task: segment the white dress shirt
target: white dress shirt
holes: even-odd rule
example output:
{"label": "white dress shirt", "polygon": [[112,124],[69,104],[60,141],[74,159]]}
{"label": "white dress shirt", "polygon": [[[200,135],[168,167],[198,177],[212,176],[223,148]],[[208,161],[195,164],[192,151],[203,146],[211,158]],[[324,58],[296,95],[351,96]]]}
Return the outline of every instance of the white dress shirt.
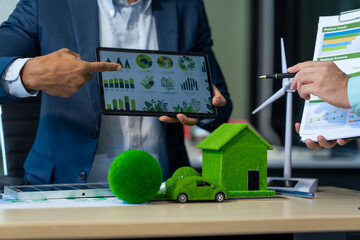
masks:
{"label": "white dress shirt", "polygon": [[[158,118],[153,117],[121,116],[116,116],[102,115],[100,131],[100,137],[96,154],[92,169],[87,182],[100,182],[107,181],[107,171],[113,159],[120,153],[129,149],[141,149],[150,153],[158,160],[164,170],[168,171],[167,157],[165,139],[165,130]],[[125,0],[98,0],[99,14],[100,38],[100,45],[103,47],[110,47],[134,49],[143,49],[158,50],[158,45],[154,18],[152,15],[151,0],[139,0],[131,5]]]}

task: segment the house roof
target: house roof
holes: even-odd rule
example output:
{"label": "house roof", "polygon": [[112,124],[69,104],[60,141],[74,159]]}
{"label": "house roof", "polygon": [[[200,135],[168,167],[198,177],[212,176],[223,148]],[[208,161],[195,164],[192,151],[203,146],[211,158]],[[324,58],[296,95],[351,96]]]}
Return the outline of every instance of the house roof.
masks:
{"label": "house roof", "polygon": [[236,136],[245,130],[247,130],[252,134],[258,139],[260,143],[264,144],[267,148],[267,149],[271,150],[274,148],[266,141],[250,127],[246,124],[240,123],[242,124],[236,123],[224,123],[197,145],[198,148],[212,150],[219,150],[223,147]]}

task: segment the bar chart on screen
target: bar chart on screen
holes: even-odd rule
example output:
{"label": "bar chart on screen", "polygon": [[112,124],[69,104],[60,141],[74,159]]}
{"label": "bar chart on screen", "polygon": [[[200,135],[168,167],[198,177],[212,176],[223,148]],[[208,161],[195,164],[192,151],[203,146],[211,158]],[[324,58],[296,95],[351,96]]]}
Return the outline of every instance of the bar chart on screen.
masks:
{"label": "bar chart on screen", "polygon": [[128,110],[126,111],[132,110],[136,110],[136,103],[134,99],[129,99],[129,97],[127,96],[125,96],[124,99],[114,99],[112,100],[112,104],[107,104],[107,109],[114,110]]}
{"label": "bar chart on screen", "polygon": [[187,78],[186,80],[182,82],[181,86],[181,90],[185,90],[198,91],[198,85],[197,81],[193,78]]}
{"label": "bar chart on screen", "polygon": [[134,83],[134,79],[132,78],[128,78],[130,79],[126,80],[122,78],[116,78],[112,79],[104,80],[104,88],[107,89],[134,89],[135,87]]}

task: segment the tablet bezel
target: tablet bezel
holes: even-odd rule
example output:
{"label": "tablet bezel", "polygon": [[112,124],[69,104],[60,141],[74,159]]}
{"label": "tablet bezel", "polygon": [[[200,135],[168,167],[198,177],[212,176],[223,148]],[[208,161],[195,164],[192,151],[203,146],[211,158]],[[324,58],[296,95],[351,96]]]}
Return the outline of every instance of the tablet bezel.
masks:
{"label": "tablet bezel", "polygon": [[[102,74],[100,71],[98,74],[98,84],[100,93],[101,101],[101,107],[103,115],[117,115],[140,116],[167,116],[174,117],[178,114],[181,113],[188,117],[197,118],[215,118],[217,114],[217,110],[215,106],[211,103],[213,109],[213,113],[198,113],[176,112],[163,112],[132,110],[110,110],[106,109],[105,100],[103,80]],[[142,53],[147,54],[167,54],[172,55],[187,56],[204,57],[207,72],[210,96],[212,100],[214,96],[214,91],[212,85],[211,73],[210,72],[208,56],[204,53],[195,52],[180,52],[168,51],[148,50],[130,49],[116,48],[98,47],[96,50],[96,58],[97,62],[101,62],[100,53],[101,51],[118,52]]]}

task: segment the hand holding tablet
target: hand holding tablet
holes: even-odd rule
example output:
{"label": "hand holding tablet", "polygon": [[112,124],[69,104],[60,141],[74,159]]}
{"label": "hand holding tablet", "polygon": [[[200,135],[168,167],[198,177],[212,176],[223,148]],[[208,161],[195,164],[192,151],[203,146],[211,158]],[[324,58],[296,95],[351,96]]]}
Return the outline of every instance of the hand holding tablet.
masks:
{"label": "hand holding tablet", "polygon": [[[182,124],[183,125],[187,125],[192,126],[196,124],[200,120],[197,118],[189,118],[185,115],[181,113],[180,113],[176,115],[176,117],[161,116],[159,119],[161,121],[167,123],[174,123],[178,122]],[[214,97],[212,99],[212,104],[215,106],[223,106],[226,104],[226,100],[221,93],[214,84],[213,86],[214,93]]]}
{"label": "hand holding tablet", "polygon": [[[122,70],[115,72],[107,72],[99,73],[99,83],[102,105],[103,114],[124,115],[155,116],[164,116],[175,117],[180,113],[184,114],[187,118],[211,118],[216,116],[216,110],[213,103],[214,91],[211,81],[211,78],[206,55],[201,53],[189,53],[123,49],[107,48],[98,48],[96,52],[98,62],[114,62],[122,65]],[[219,106],[222,106],[221,99]]]}

